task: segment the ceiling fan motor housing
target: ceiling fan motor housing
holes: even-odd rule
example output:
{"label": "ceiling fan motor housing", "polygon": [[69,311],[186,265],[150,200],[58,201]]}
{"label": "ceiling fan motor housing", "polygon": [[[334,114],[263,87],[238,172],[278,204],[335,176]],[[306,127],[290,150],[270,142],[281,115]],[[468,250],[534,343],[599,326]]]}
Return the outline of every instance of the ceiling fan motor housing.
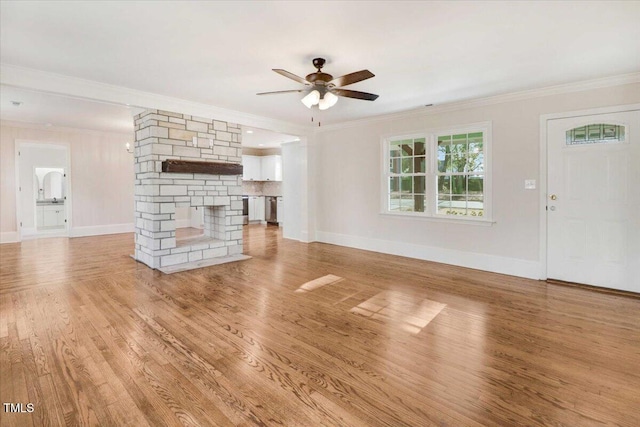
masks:
{"label": "ceiling fan motor housing", "polygon": [[306,80],[311,83],[318,84],[323,84],[325,85],[332,80],[333,80],[333,76],[329,74],[325,73],[319,71],[319,72],[309,74],[306,76]]}
{"label": "ceiling fan motor housing", "polygon": [[317,72],[309,74],[305,78],[307,81],[316,85],[327,85],[332,79],[333,81],[333,76],[329,74],[321,72],[321,70],[324,65],[326,61],[324,58],[313,58],[313,64],[317,71]]}

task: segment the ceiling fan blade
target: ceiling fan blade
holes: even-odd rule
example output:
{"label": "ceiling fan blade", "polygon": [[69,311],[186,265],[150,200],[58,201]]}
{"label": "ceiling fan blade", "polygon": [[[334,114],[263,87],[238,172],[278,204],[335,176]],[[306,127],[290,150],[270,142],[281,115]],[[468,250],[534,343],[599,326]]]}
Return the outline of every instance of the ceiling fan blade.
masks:
{"label": "ceiling fan blade", "polygon": [[310,84],[307,80],[294,74],[282,69],[274,69],[272,70],[279,74],[286,77],[298,82],[306,85]]}
{"label": "ceiling fan blade", "polygon": [[267,92],[257,93],[257,95],[267,95],[278,94],[299,92],[303,92],[305,90],[299,89],[297,90],[293,90],[275,91]]}
{"label": "ceiling fan blade", "polygon": [[339,96],[357,99],[372,101],[376,100],[380,96],[378,95],[364,92],[348,90],[346,89],[340,89],[336,88],[331,90],[332,93]]}
{"label": "ceiling fan blade", "polygon": [[334,79],[329,82],[329,84],[332,84],[338,87],[340,87],[352,84],[374,77],[375,75],[368,70],[363,70],[345,75]]}

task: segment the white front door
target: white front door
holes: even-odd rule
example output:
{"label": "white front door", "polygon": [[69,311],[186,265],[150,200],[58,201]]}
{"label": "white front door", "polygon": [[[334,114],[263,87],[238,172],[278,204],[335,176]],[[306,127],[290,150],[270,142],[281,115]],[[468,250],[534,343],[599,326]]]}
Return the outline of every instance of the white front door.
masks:
{"label": "white front door", "polygon": [[640,110],[557,119],[547,121],[548,165],[547,218],[547,274],[548,278],[640,293]]}

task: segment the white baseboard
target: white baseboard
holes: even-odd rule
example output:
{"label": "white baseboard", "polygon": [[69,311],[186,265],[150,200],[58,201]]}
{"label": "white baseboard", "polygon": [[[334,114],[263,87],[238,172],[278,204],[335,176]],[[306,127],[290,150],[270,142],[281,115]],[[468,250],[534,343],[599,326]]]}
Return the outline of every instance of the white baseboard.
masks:
{"label": "white baseboard", "polygon": [[408,257],[481,270],[539,280],[540,276],[540,262],[479,253],[469,252],[391,241],[328,232],[316,231],[316,241],[383,253]]}
{"label": "white baseboard", "polygon": [[[125,223],[123,224],[116,224],[92,226],[73,227],[70,231],[69,237],[81,237],[112,234],[127,233],[134,232],[134,223]],[[18,232],[2,232],[0,235],[0,243],[9,243],[18,242]],[[31,229],[23,228],[22,233],[23,240],[26,240],[34,238],[46,237],[44,234],[38,233],[36,229]],[[176,221],[176,227],[179,228],[191,227],[189,219]]]}
{"label": "white baseboard", "polygon": [[317,241],[317,239],[312,239],[310,238],[310,234],[308,231],[302,230],[301,229],[300,236],[300,241],[304,243],[310,243],[314,241]]}
{"label": "white baseboard", "polygon": [[0,232],[0,244],[7,243],[11,243],[18,242],[18,233],[14,231],[12,232]]}
{"label": "white baseboard", "polygon": [[114,224],[93,226],[73,227],[69,233],[69,237],[81,237],[90,236],[111,234],[128,233],[134,232],[134,223],[126,223],[124,224]]}
{"label": "white baseboard", "polygon": [[23,241],[25,239],[33,238],[37,236],[38,232],[36,228],[22,227],[21,233]]}

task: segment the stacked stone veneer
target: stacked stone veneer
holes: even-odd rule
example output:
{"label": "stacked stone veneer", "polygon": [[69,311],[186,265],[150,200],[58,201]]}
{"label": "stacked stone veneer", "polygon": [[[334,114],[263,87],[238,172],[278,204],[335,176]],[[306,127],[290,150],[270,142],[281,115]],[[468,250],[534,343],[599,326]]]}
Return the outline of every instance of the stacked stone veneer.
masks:
{"label": "stacked stone veneer", "polygon": [[[239,125],[225,122],[158,110],[148,110],[135,117],[135,258],[153,268],[158,268],[238,254],[242,254],[242,175],[220,175],[162,172],[162,161],[169,159],[199,161],[241,163],[241,130]],[[176,207],[200,207],[204,209],[205,217],[204,236],[194,239],[176,240]],[[193,137],[197,138],[197,147],[193,145]]]}

